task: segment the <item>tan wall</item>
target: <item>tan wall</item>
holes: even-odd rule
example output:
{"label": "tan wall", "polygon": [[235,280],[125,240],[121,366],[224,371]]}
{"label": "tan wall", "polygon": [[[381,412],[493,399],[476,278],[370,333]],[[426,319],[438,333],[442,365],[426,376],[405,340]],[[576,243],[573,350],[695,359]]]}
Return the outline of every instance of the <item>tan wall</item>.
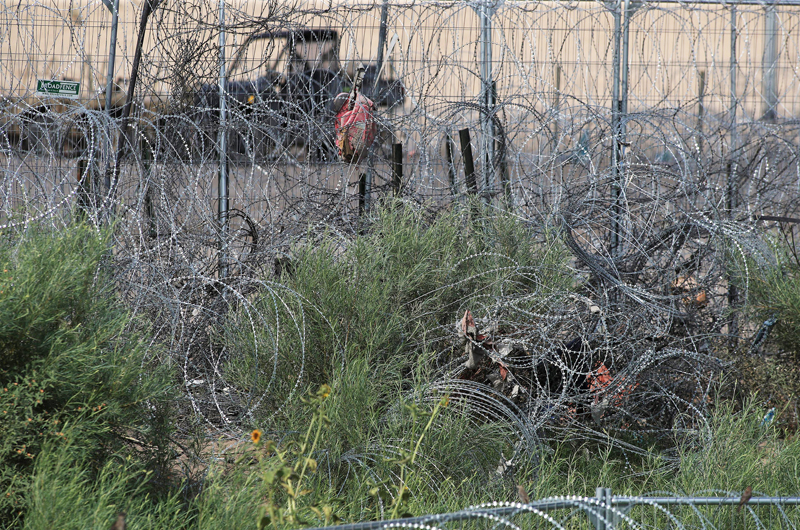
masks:
{"label": "tan wall", "polygon": [[[561,105],[585,104],[606,108],[610,105],[613,49],[613,16],[599,3],[507,2],[494,19],[493,67],[501,100],[543,108],[553,104],[558,83]],[[691,10],[675,4],[660,4],[636,13],[632,20],[630,46],[630,111],[655,106],[671,107],[696,105],[700,71],[705,72],[707,113],[722,112],[730,107],[730,10],[722,6],[706,5]],[[3,94],[20,97],[32,93],[36,77],[81,79],[84,98],[105,84],[111,15],[99,0],[58,0],[45,2],[6,2],[0,13],[0,86]],[[419,4],[408,6],[391,5],[388,38],[397,34],[399,41],[389,61],[389,75],[401,76],[411,98],[408,109],[415,104],[436,115],[449,100],[476,98],[480,90],[479,21],[473,9],[460,3]],[[168,2],[160,11],[147,35],[144,79],[149,80],[147,94],[167,94],[174,89],[167,78],[185,39],[206,43],[207,51],[195,65],[206,78],[216,71],[216,1],[207,1],[200,7],[186,7],[191,2]],[[345,67],[376,60],[380,9],[346,4],[327,9],[328,5],[304,3],[302,9],[283,5],[277,14],[282,26],[333,27],[341,32],[340,59]],[[763,110],[764,7],[741,6],[737,16],[739,68],[736,83],[743,111],[755,117]],[[782,117],[798,114],[800,63],[800,9],[781,6],[778,10],[777,89]],[[121,0],[116,79],[129,77],[141,2]],[[250,32],[264,28],[251,22],[267,15],[264,2],[248,0],[229,3],[228,18],[236,27],[228,37],[229,56]],[[264,62],[274,60],[280,48],[267,49],[263,43],[249,51],[245,77],[264,70]]]}

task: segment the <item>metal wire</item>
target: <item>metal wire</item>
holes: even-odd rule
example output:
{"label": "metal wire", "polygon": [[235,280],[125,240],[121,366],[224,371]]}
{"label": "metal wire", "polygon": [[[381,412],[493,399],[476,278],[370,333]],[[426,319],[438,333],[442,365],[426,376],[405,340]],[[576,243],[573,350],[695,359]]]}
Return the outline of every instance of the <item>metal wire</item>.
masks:
{"label": "metal wire", "polygon": [[[595,498],[575,496],[546,498],[525,503],[497,502],[472,507],[453,513],[429,515],[403,519],[376,521],[327,527],[339,530],[373,530],[387,528],[449,528],[472,523],[475,527],[540,528],[615,528],[620,527],[643,528],[664,528],[658,525],[673,525],[678,528],[722,528],[737,524],[748,524],[748,520],[759,528],[795,528],[798,521],[797,508],[790,508],[800,505],[800,497],[755,497],[748,501],[745,513],[733,509],[727,510],[722,506],[740,506],[740,496],[721,497],[675,496],[612,496]],[[587,517],[582,520],[578,517],[582,511]],[[717,509],[708,511],[702,508],[713,506]]]}
{"label": "metal wire", "polygon": [[[552,293],[542,279],[547,271],[521,265],[499,251],[498,269],[530,278],[525,293],[490,299],[477,292],[461,301],[452,318],[457,322],[468,308],[476,316],[477,333],[468,339],[451,326],[438,332],[440,359],[422,400],[459,395],[479,421],[502,421],[516,433],[515,457],[536,452],[541,438],[566,432],[639,451],[631,437],[649,433],[705,438],[710,391],[725,365],[714,354],[721,340],[745,343],[757,333],[728,315],[748,294],[731,295],[726,255],[740,255],[759,268],[780,265],[757,219],[800,218],[800,119],[799,7],[791,3],[765,7],[754,3],[629,3],[577,2],[393,2],[390,6],[356,1],[342,4],[242,0],[225,3],[225,24],[219,22],[217,1],[151,2],[152,15],[143,23],[142,4],[121,0],[112,95],[105,93],[112,16],[100,2],[22,0],[0,7],[0,229],[20,232],[33,221],[63,226],[75,211],[96,223],[115,220],[114,270],[123,295],[135,312],[149,316],[172,361],[181,368],[192,412],[220,433],[238,437],[241,423],[264,409],[277,413],[298,396],[306,369],[305,321],[313,306],[279,282],[275,273],[294,244],[307,236],[309,226],[339,235],[344,249],[362,228],[361,214],[391,190],[391,143],[404,144],[402,196],[434,210],[465,201],[469,191],[462,175],[463,161],[447,143],[461,128],[471,130],[480,180],[478,194],[490,207],[509,210],[538,231],[557,230],[571,253],[576,288]],[[332,127],[334,97],[347,89],[359,62],[367,67],[366,87],[377,105],[378,139],[362,166],[339,162]],[[269,384],[260,395],[230,383],[224,367],[231,353],[212,338],[214,324],[239,318],[238,328],[252,330],[254,364]],[[80,93],[74,100],[36,93],[37,79],[79,81]],[[467,348],[482,349],[491,369],[481,376],[464,370]],[[296,376],[286,394],[276,394],[278,367],[291,361]],[[290,360],[279,345],[285,333],[298,337]],[[227,173],[227,208],[219,204],[221,166]],[[359,196],[360,175],[370,173],[369,196]],[[272,301],[270,311],[252,302],[256,292]],[[143,44],[135,77],[132,71],[137,40]],[[132,101],[131,118],[121,119],[125,99]],[[625,50],[613,53],[616,36]],[[219,120],[222,100],[228,117]],[[409,338],[409,352],[421,345]]]}

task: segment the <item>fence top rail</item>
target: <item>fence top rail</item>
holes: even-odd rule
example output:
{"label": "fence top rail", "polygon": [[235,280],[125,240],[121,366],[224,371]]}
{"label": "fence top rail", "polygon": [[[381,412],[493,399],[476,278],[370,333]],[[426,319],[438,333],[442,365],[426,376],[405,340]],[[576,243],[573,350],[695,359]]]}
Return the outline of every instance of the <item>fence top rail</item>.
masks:
{"label": "fence top rail", "polygon": [[[373,521],[327,527],[310,528],[305,530],[324,530],[328,529],[345,530],[374,530],[386,528],[417,527],[467,519],[501,517],[526,513],[541,512],[563,509],[589,509],[601,507],[609,507],[605,502],[595,497],[567,496],[565,497],[556,497],[533,501],[527,504],[503,502],[496,502],[472,507],[456,512],[391,520]],[[679,505],[694,506],[726,506],[738,505],[741,501],[740,497],[726,497],[630,496],[615,496],[611,498],[610,507],[620,511],[626,511],[636,505],[648,505],[671,506]],[[750,505],[800,505],[800,496],[768,496],[764,497],[753,497],[746,503]]]}
{"label": "fence top rail", "polygon": [[[502,4],[511,5],[522,5],[531,3],[540,4],[567,4],[572,5],[576,3],[597,4],[609,6],[621,5],[624,0],[512,0],[470,0],[466,3],[459,0],[403,0],[391,3],[395,7],[408,7],[418,5],[428,5],[437,4],[445,6],[452,5],[481,5],[488,4],[498,6]],[[800,0],[672,0],[631,0],[631,4],[638,7],[649,6],[657,6],[661,4],[676,4],[690,8],[696,5],[713,5],[725,7],[743,5],[769,7],[773,6],[777,8],[795,6],[800,6]],[[351,5],[379,5],[379,0],[350,0],[335,4],[340,6]]]}

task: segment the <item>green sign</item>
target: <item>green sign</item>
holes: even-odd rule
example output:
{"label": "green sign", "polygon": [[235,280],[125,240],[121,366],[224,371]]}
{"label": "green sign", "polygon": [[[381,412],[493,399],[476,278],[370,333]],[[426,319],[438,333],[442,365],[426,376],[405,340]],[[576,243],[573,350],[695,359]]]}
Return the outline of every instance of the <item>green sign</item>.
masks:
{"label": "green sign", "polygon": [[37,82],[36,93],[39,95],[45,95],[59,97],[75,98],[78,97],[80,90],[80,83],[72,81],[44,80],[39,79]]}

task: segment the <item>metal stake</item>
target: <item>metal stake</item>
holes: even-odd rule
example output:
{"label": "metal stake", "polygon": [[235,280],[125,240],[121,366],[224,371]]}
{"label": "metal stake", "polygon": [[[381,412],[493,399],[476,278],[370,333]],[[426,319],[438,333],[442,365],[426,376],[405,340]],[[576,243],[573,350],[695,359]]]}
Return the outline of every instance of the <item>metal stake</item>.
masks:
{"label": "metal stake", "polygon": [[620,217],[619,204],[621,196],[620,183],[620,161],[621,157],[619,129],[620,119],[620,62],[621,30],[621,2],[617,2],[614,11],[614,43],[612,93],[612,211],[612,224],[610,238],[610,253],[613,259],[618,253],[620,242]]}
{"label": "metal stake", "polygon": [[394,143],[392,146],[392,188],[395,196],[399,196],[401,191],[403,174],[403,147],[402,143]]}
{"label": "metal stake", "polygon": [[483,150],[485,155],[484,172],[484,186],[483,201],[488,204],[490,200],[490,193],[494,180],[494,122],[492,118],[493,109],[492,92],[492,12],[490,5],[491,0],[484,0],[481,5],[479,11],[481,26],[481,73],[482,97],[486,110],[482,125],[483,137]]}
{"label": "metal stake", "polygon": [[[386,37],[388,17],[388,0],[384,0],[381,9],[378,43],[378,50],[376,68],[376,74],[373,82],[372,91],[372,97],[377,101],[378,96],[379,78],[382,74],[384,59],[384,50],[386,43]],[[368,149],[367,166],[364,176],[364,187],[362,201],[363,202],[362,215],[369,211],[375,162],[374,145]]]}
{"label": "metal stake", "polygon": [[[737,33],[736,28],[736,6],[731,4],[731,55],[730,64],[731,86],[731,105],[730,109],[731,121],[731,158],[727,165],[726,207],[730,218],[734,218],[734,210],[736,206],[736,198],[738,194],[738,179],[736,175],[738,171],[737,165],[738,151],[737,110],[738,102],[736,80],[738,69],[736,50]],[[728,322],[729,345],[734,348],[737,343],[738,323],[735,312],[732,312]],[[736,305],[738,297],[736,286],[730,281],[727,295],[729,307]]]}
{"label": "metal stake", "polygon": [[469,129],[466,128],[459,131],[461,147],[461,151],[464,163],[466,190],[468,194],[475,195],[477,194],[477,185],[474,173],[474,162]]}
{"label": "metal stake", "polygon": [[220,255],[219,260],[219,278],[227,277],[226,249],[228,213],[228,181],[226,143],[227,136],[226,109],[226,74],[225,51],[225,5],[224,0],[219,1],[219,21],[220,25],[219,48],[219,130],[218,137],[220,170],[218,180],[218,218],[220,227],[219,244]]}
{"label": "metal stake", "polygon": [[775,2],[765,6],[765,32],[764,51],[762,61],[762,81],[763,101],[764,111],[762,119],[765,121],[774,121],[777,116],[777,112],[778,98],[776,85],[777,61],[777,32],[778,22]]}
{"label": "metal stake", "polygon": [[[104,3],[112,14],[112,22],[109,49],[109,53],[105,103],[105,109],[109,118],[109,124],[111,121],[111,108],[113,89],[113,79],[115,64],[119,8],[119,0],[114,0],[113,5],[107,0]],[[105,175],[104,183],[106,191],[110,193],[111,183],[111,170],[107,168]],[[109,131],[109,138],[111,136]]]}

